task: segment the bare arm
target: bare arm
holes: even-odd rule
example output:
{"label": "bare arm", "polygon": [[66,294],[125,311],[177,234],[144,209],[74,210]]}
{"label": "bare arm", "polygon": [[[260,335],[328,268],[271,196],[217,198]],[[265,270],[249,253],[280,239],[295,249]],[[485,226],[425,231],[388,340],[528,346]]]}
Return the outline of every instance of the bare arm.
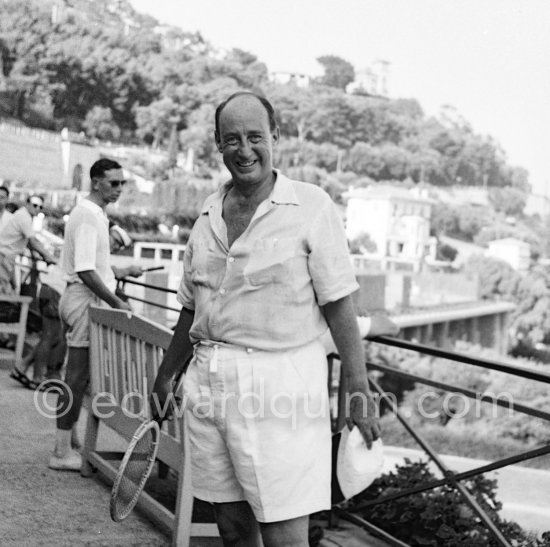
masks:
{"label": "bare arm", "polygon": [[363,349],[351,295],[327,304],[322,308],[341,359],[346,398],[346,418],[349,426],[357,425],[368,447],[372,447],[372,441],[380,437],[380,427],[378,422],[376,404],[369,389]]}
{"label": "bare arm", "polygon": [[40,254],[41,256],[47,264],[54,264],[58,262],[53,255],[49,253],[40,241],[34,236],[29,238],[27,245],[30,249]]}
{"label": "bare arm", "polygon": [[118,297],[111,291],[107,287],[103,281],[95,270],[88,270],[86,271],[78,272],[78,276],[82,281],[94,294],[113,308],[131,311],[131,307],[125,302]]}
{"label": "bare arm", "polygon": [[165,404],[168,397],[171,392],[171,381],[179,372],[184,371],[187,364],[193,353],[193,346],[189,338],[189,332],[194,319],[194,311],[184,308],[181,311],[171,342],[164,356],[156,377],[151,395],[150,403],[153,417],[159,416],[161,409],[165,409]]}

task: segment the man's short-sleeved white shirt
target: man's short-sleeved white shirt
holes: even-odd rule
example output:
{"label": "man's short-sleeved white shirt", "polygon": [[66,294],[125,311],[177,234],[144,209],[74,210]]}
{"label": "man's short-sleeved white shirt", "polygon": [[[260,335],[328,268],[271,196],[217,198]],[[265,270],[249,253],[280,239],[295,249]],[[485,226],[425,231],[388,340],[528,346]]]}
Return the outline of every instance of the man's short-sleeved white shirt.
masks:
{"label": "man's short-sleeved white shirt", "polygon": [[22,206],[10,217],[0,232],[0,253],[9,256],[22,254],[26,249],[29,239],[35,235],[33,227],[33,220],[31,215],[25,206]]}
{"label": "man's short-sleeved white shirt", "polygon": [[72,210],[65,228],[64,242],[61,259],[61,264],[67,283],[81,282],[77,272],[95,270],[108,288],[113,291],[116,287],[116,282],[110,259],[110,247],[108,227],[109,221],[103,209],[88,199],[84,199]]}
{"label": "man's short-sleeved white shirt", "polygon": [[320,307],[350,294],[358,288],[348,250],[343,224],[334,204],[326,192],[314,185],[291,180],[278,172],[272,194],[259,205],[248,227],[229,249],[226,226],[222,216],[224,197],[231,185],[226,185],[207,199],[195,224],[184,255],[184,274],[178,293],[178,300],[185,307],[196,312],[189,336],[194,341],[206,339],[269,351],[277,351],[302,346],[319,337],[327,327]]}
{"label": "man's short-sleeved white shirt", "polygon": [[[7,224],[9,220],[13,215],[13,213],[12,213],[6,209],[0,214],[0,234],[1,234],[3,227]],[[2,239],[0,236],[0,241],[1,243]]]}

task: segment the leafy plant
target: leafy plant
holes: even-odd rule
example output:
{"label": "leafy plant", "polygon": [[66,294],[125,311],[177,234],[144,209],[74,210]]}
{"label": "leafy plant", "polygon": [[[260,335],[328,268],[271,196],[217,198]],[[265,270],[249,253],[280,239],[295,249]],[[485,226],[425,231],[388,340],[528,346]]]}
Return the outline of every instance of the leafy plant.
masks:
{"label": "leafy plant", "polygon": [[[458,490],[446,485],[423,492],[414,494],[383,503],[361,508],[362,502],[393,494],[436,479],[427,462],[406,460],[404,464],[378,478],[368,489],[348,502],[347,509],[358,514],[370,522],[411,545],[421,545],[437,547],[495,547],[499,545],[490,532]],[[516,547],[550,547],[550,531],[543,534],[539,540],[535,535],[526,532],[516,523],[502,519],[499,514],[502,505],[496,498],[497,481],[480,476],[461,481],[503,535]]]}

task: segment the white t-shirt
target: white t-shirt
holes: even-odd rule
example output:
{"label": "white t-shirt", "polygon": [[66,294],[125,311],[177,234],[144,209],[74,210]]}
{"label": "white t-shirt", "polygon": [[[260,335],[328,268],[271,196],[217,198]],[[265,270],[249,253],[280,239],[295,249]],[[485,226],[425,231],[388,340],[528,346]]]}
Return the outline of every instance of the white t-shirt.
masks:
{"label": "white t-shirt", "polygon": [[95,270],[108,288],[113,292],[117,286],[110,260],[110,245],[108,227],[108,219],[103,209],[96,204],[87,199],[83,199],[71,212],[65,228],[64,242],[61,257],[61,266],[65,275],[64,279],[68,283],[82,282],[77,274],[84,271]]}
{"label": "white t-shirt", "polygon": [[29,239],[35,235],[32,217],[26,207],[22,206],[11,216],[0,232],[0,253],[9,256],[22,254],[27,246]]}
{"label": "white t-shirt", "polygon": [[0,215],[0,233],[5,225],[6,225],[8,221],[13,215],[14,214],[7,210],[4,210]]}

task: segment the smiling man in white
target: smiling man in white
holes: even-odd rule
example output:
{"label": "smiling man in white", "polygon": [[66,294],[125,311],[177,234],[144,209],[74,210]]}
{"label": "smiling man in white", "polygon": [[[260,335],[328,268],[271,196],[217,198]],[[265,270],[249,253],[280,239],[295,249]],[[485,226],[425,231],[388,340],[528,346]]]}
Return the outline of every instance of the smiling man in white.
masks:
{"label": "smiling man in white", "polygon": [[[194,496],[214,504],[220,533],[225,545],[280,547],[308,547],[308,514],[330,508],[331,435],[327,390],[327,361],[321,338],[328,325],[338,348],[350,391],[357,394],[349,408],[349,421],[358,428],[369,447],[380,434],[375,405],[368,388],[364,357],[351,295],[358,287],[350,261],[342,222],[329,196],[317,186],[291,180],[272,167],[272,155],[280,137],[273,108],[267,98],[243,91],[228,97],[216,110],[215,142],[232,179],[207,199],[192,232],[184,257],[184,274],[177,297],[184,308],[154,385],[151,403],[155,414],[170,394],[171,380],[193,354],[184,382],[187,404],[186,417],[191,441]],[[198,412],[203,401],[212,403],[208,412]]]}

